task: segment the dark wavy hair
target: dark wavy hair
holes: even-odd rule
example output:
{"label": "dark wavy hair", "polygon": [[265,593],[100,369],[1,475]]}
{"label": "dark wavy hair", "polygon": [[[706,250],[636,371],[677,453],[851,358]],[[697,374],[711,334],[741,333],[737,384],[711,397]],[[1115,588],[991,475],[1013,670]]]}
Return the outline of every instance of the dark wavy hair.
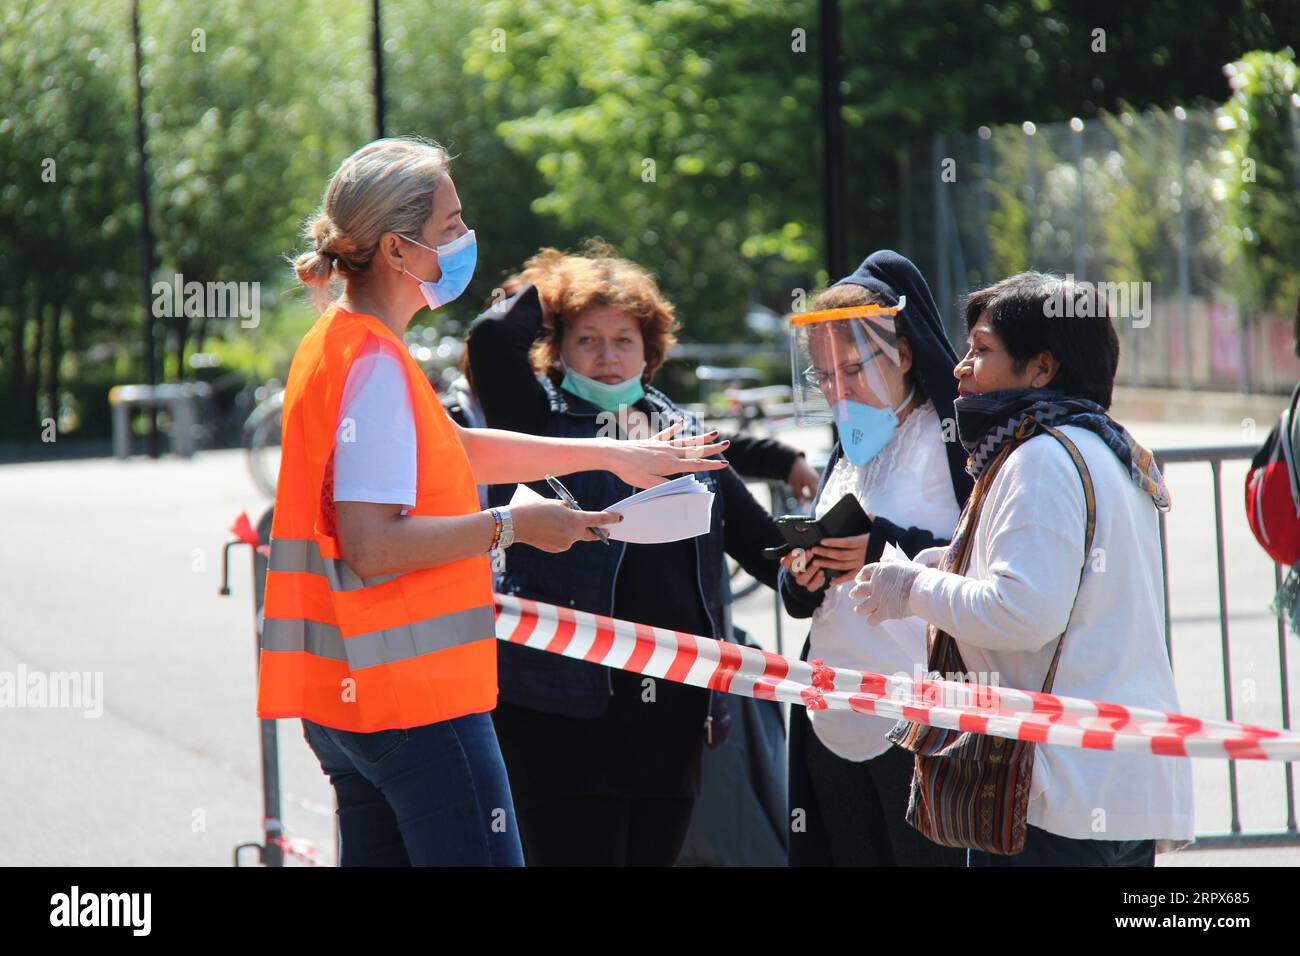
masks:
{"label": "dark wavy hair", "polygon": [[[1038,354],[1048,351],[1061,365],[1048,386],[1072,396],[1089,399],[1109,410],[1120,353],[1119,339],[1106,309],[1106,301],[1092,285],[1038,272],[1023,272],[966,295],[963,306],[968,333],[986,313],[993,329],[1012,357],[1015,370],[1021,373]],[[1049,303],[1062,303],[1067,297],[1076,304],[1069,317],[1059,308],[1049,308]],[[1087,309],[1079,304],[1088,298]],[[1080,312],[1091,313],[1088,317],[1078,316]]]}

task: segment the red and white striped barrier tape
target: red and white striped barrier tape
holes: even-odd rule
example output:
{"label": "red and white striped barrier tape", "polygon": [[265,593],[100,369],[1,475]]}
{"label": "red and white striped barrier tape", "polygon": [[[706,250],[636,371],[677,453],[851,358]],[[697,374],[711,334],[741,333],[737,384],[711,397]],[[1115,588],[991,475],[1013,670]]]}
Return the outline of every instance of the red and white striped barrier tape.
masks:
{"label": "red and white striped barrier tape", "polygon": [[644,625],[497,593],[497,638],[576,659],[699,687],[819,709],[849,709],[862,713],[1007,738],[1093,749],[1148,753],[1169,756],[1300,761],[1300,735],[1284,730],[993,686],[885,675],[826,666],[819,661],[807,662],[702,636]]}
{"label": "red and white striped barrier tape", "polygon": [[317,867],[325,865],[319,857],[317,849],[311,841],[301,837],[278,836],[270,838],[268,842],[281,848],[286,857],[296,858],[302,861],[307,865]]}

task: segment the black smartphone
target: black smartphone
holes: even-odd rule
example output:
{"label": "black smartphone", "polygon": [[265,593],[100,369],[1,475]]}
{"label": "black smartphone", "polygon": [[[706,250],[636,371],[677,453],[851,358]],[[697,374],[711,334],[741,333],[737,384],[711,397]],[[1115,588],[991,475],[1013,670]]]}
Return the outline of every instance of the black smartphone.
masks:
{"label": "black smartphone", "polygon": [[846,494],[821,518],[815,520],[805,515],[778,516],[775,520],[787,543],[783,545],[765,549],[764,554],[769,557],[780,558],[795,548],[807,549],[817,544],[824,538],[839,538],[863,534],[870,530],[871,520],[853,494]]}

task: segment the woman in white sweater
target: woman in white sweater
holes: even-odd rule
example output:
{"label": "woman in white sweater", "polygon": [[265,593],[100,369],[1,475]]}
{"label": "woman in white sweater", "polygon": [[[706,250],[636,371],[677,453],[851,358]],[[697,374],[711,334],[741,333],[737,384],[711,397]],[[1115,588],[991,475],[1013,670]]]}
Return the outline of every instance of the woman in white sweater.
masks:
{"label": "woman in white sweater", "polygon": [[[1118,338],[1095,293],[1053,276],[1024,272],[970,295],[964,304],[970,349],[954,371],[958,382],[957,431],[969,457],[967,469],[976,479],[1010,442],[1010,450],[986,484],[978,519],[971,528],[970,559],[964,576],[936,568],[942,549],[923,552],[915,562],[864,566],[850,595],[870,624],[914,614],[952,637],[967,669],[1003,686],[1037,691],[1042,686],[1060,637],[1063,642],[1052,693],[1177,713],[1179,704],[1164,642],[1158,510],[1168,510],[1169,496],[1152,456],[1107,415],[1119,353]],[[1190,760],[1039,744],[1033,765],[1024,852],[1009,857],[970,850],[969,865],[1153,865],[1157,841],[1183,842],[1193,837],[1193,790]],[[1026,418],[1057,428],[1078,446],[1095,488],[1096,526],[1090,554],[1084,555],[1086,506],[1080,475],[1064,446],[1042,430],[1023,441],[1012,436]],[[1093,309],[1076,308],[1068,319],[1059,304],[1091,295]]]}

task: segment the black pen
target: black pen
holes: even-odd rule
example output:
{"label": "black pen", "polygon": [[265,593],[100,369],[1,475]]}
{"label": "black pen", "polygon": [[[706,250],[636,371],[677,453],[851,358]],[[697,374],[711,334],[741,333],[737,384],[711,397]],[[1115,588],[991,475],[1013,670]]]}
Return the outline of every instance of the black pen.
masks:
{"label": "black pen", "polygon": [[[582,510],[572,495],[558,479],[551,475],[546,475],[545,479],[552,490],[574,510]],[[604,543],[609,546],[610,540],[607,532],[598,527],[591,527],[590,530]]]}

